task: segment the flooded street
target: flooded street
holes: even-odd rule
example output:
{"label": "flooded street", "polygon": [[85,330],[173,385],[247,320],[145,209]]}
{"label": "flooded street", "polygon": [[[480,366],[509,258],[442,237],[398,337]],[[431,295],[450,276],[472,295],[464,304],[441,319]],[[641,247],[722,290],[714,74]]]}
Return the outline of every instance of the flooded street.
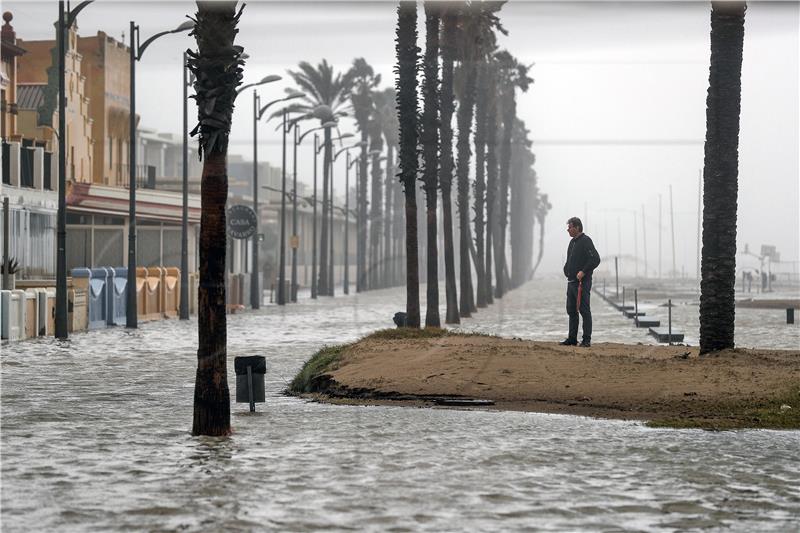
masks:
{"label": "flooded street", "polygon": [[[45,338],[2,347],[2,530],[116,531],[371,530],[665,530],[706,528],[742,531],[791,531],[800,525],[800,432],[756,431],[716,432],[650,429],[639,423],[531,413],[321,405],[281,394],[304,361],[323,345],[351,341],[376,329],[392,326],[391,315],[404,307],[404,288],[312,301],[293,305],[228,316],[229,385],[234,389],[233,356],[264,355],[267,359],[267,402],[251,415],[246,404],[234,404],[231,438],[195,438],[190,435],[196,356],[197,320],[148,323],[135,332],[118,328],[75,335],[64,345]],[[564,284],[554,281],[532,281],[461,324],[464,330],[554,341],[565,338]],[[800,326],[786,324],[783,310],[737,309],[737,345],[797,349],[800,344]],[[599,298],[594,298],[595,342],[653,343],[644,329],[638,329]],[[672,322],[691,345],[697,342],[697,304],[677,301]],[[647,299],[643,304],[666,323],[666,309]]]}

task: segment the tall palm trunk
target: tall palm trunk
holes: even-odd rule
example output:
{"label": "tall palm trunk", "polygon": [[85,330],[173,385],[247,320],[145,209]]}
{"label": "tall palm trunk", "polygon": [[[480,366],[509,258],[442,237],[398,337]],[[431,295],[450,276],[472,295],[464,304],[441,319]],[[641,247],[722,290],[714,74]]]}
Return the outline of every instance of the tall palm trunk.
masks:
{"label": "tall palm trunk", "polygon": [[243,49],[233,45],[241,12],[236,13],[236,1],[210,2],[199,1],[193,32],[198,46],[198,53],[188,50],[188,65],[195,76],[195,87],[199,123],[192,134],[199,132],[200,154],[205,156],[201,182],[200,279],[198,313],[198,362],[194,394],[193,435],[226,435],[230,433],[230,397],[227,378],[225,283],[226,242],[227,158],[228,142],[236,90],[242,79]]}
{"label": "tall palm trunk", "polygon": [[360,125],[361,133],[361,141],[365,143],[362,147],[362,151],[359,162],[359,171],[357,187],[357,284],[356,291],[360,292],[367,289],[366,258],[367,232],[367,199],[368,165],[367,152],[368,134],[366,124]]}
{"label": "tall palm trunk", "polygon": [[502,97],[503,125],[500,164],[500,176],[498,196],[498,232],[499,238],[495,248],[496,279],[495,298],[502,298],[506,290],[506,231],[508,219],[508,194],[510,171],[511,147],[511,139],[516,111],[516,106],[514,96],[514,87],[509,85],[504,88]]}
{"label": "tall palm trunk", "polygon": [[459,310],[461,317],[470,317],[472,305],[471,288],[471,262],[469,250],[470,241],[468,236],[469,222],[469,169],[471,152],[470,147],[470,136],[474,110],[475,98],[476,70],[474,61],[468,60],[463,63],[466,70],[464,91],[459,104],[457,116],[458,129],[456,174],[457,178],[457,202],[459,218],[460,250],[460,286],[461,290]]}
{"label": "tall palm trunk", "polygon": [[383,257],[381,273],[381,287],[391,287],[392,241],[393,196],[394,185],[393,164],[391,160],[393,156],[393,149],[390,141],[387,141],[387,146],[386,167],[384,205],[385,212],[383,218],[384,222],[383,227]]}
{"label": "tall palm trunk", "polygon": [[486,225],[485,236],[486,240],[485,259],[485,283],[487,303],[493,303],[492,265],[493,257],[493,237],[496,232],[497,196],[497,176],[498,172],[497,157],[497,140],[498,134],[497,111],[497,85],[495,79],[497,71],[493,66],[489,73],[486,91],[488,101],[486,117]]}
{"label": "tall palm trunk", "polygon": [[488,303],[486,292],[485,265],[484,238],[485,220],[484,222],[485,182],[485,161],[486,129],[488,73],[487,66],[482,62],[478,68],[476,107],[476,128],[474,141],[475,145],[475,163],[476,169],[474,189],[475,235],[475,245],[476,251],[475,266],[477,274],[477,280],[476,303],[477,307],[486,307]]}
{"label": "tall palm trunk", "polygon": [[743,50],[745,2],[712,2],[711,21],[711,51],[709,85],[707,100],[707,127],[705,147],[704,174],[703,246],[702,253],[700,309],[700,354],[734,347],[736,222],[737,218],[739,121],[741,98],[741,71]]}
{"label": "tall palm trunk", "polygon": [[396,89],[398,116],[400,127],[400,178],[403,186],[405,198],[406,232],[406,243],[407,327],[419,329],[420,321],[417,230],[416,184],[418,165],[417,155],[418,133],[418,124],[417,77],[419,50],[417,46],[417,17],[416,2],[404,0],[399,3],[396,45],[397,63]]}
{"label": "tall palm trunk", "polygon": [[379,289],[380,259],[380,238],[382,230],[382,172],[380,166],[380,154],[383,148],[383,143],[380,123],[375,118],[370,125],[370,150],[373,154],[371,167],[372,177],[369,234],[369,254],[368,277],[369,289]]}
{"label": "tall palm trunk", "polygon": [[427,305],[425,327],[440,327],[438,283],[437,225],[438,162],[438,123],[437,119],[438,99],[438,72],[440,7],[427,0],[425,4],[426,24],[426,46],[424,64],[424,83],[423,87],[424,101],[422,140],[424,159],[424,170],[423,179],[427,208]]}
{"label": "tall palm trunk", "polygon": [[323,179],[323,190],[320,247],[320,260],[318,286],[318,294],[325,296],[330,295],[329,277],[329,266],[330,218],[329,214],[330,204],[329,196],[331,144],[331,128],[324,128],[324,135]]}
{"label": "tall palm trunk", "polygon": [[449,5],[444,9],[442,41],[442,73],[440,99],[440,136],[441,148],[439,178],[442,199],[445,267],[446,323],[455,324],[460,323],[454,257],[452,201],[451,197],[453,169],[452,137],[453,139],[452,118],[454,107],[454,61],[456,54],[457,16],[454,6]]}
{"label": "tall palm trunk", "polygon": [[[393,283],[395,287],[403,284],[405,280],[405,255],[404,251],[405,247],[404,204],[404,196],[401,192],[402,188],[402,183],[398,187],[398,182],[393,182],[394,194],[394,204],[393,209],[394,215],[393,220],[394,256],[395,260],[393,262],[394,274]],[[399,151],[399,145],[395,148]],[[393,160],[393,166],[396,161]]]}

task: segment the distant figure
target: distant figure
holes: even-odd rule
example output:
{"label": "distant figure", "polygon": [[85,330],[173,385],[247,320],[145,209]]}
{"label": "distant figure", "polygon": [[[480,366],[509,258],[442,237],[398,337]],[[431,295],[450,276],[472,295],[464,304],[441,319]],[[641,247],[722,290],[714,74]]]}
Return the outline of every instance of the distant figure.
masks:
{"label": "distant figure", "polygon": [[398,312],[394,314],[393,320],[398,328],[407,327],[407,312]]}
{"label": "distant figure", "polygon": [[[571,238],[567,252],[567,258],[563,270],[568,282],[566,308],[569,318],[569,330],[568,337],[559,344],[564,345],[578,345],[577,336],[579,319],[578,315],[579,311],[583,321],[583,337],[580,346],[587,347],[591,346],[592,324],[590,305],[590,294],[592,283],[592,272],[600,263],[599,255],[591,239],[583,233],[582,221],[576,217],[572,217],[567,222],[567,230]],[[580,298],[580,305],[578,310],[578,302]]]}

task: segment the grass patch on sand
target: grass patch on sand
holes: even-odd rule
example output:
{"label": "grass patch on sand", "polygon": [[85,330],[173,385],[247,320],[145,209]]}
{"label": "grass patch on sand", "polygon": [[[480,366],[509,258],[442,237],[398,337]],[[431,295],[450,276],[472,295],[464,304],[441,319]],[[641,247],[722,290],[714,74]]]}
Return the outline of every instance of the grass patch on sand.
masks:
{"label": "grass patch on sand", "polygon": [[[321,392],[321,383],[317,378],[337,368],[344,350],[353,344],[324,346],[306,362],[290,384],[287,390],[292,394],[299,394]],[[368,340],[396,340],[441,338],[447,336],[491,336],[486,334],[474,333],[452,332],[443,328],[425,328],[421,329],[409,328],[393,328],[376,331],[358,340],[355,344]]]}
{"label": "grass patch on sand", "polygon": [[661,428],[718,430],[755,429],[800,430],[800,382],[784,392],[780,393],[766,401],[754,402],[736,402],[719,405],[709,409],[707,414],[700,416],[676,417],[652,420],[647,423],[648,427]]}
{"label": "grass patch on sand", "polygon": [[318,392],[317,382],[316,378],[328,371],[333,370],[338,366],[338,362],[345,348],[350,345],[344,345],[326,346],[321,349],[309,359],[289,385],[288,391],[293,394],[298,394]]}

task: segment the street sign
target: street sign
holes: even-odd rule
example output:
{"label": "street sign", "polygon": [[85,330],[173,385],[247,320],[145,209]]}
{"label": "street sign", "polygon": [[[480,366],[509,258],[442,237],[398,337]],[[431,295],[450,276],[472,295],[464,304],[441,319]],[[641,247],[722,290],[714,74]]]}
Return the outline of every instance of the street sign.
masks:
{"label": "street sign", "polygon": [[292,235],[290,238],[290,247],[294,249],[298,248],[299,246],[299,236],[297,235]]}
{"label": "street sign", "polygon": [[244,205],[234,205],[228,209],[227,216],[227,221],[228,233],[232,238],[239,239],[246,239],[252,237],[255,233],[257,229],[257,218],[255,213],[252,208]]}

